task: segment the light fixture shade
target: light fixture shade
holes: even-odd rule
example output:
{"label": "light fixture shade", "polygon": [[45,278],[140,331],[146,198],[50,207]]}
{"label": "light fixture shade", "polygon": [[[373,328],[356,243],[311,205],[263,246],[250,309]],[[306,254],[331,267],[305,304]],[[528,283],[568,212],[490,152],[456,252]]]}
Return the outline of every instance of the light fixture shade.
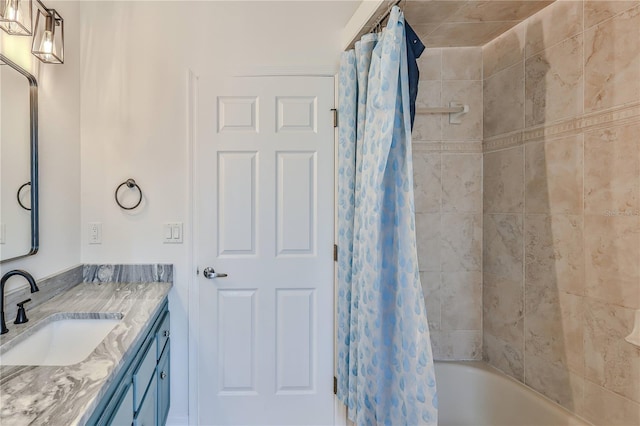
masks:
{"label": "light fixture shade", "polygon": [[9,34],[14,35],[19,35],[30,36],[32,33],[32,0],[0,0],[0,28]]}
{"label": "light fixture shade", "polygon": [[42,10],[38,9],[33,39],[32,50],[32,54],[44,63],[61,64],[64,62],[64,23],[62,17],[57,13],[55,9],[48,9]]}

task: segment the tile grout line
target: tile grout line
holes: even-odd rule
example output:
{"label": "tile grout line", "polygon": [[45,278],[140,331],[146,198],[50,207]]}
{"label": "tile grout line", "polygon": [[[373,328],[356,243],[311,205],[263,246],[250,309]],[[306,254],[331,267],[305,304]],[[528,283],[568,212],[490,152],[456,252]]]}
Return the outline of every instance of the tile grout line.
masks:
{"label": "tile grout line", "polygon": [[[480,342],[479,352],[481,361],[485,359],[484,348],[484,261],[484,253],[485,249],[484,244],[484,153],[480,152],[480,207],[479,209],[481,231],[480,250],[480,280],[481,284],[479,305],[480,304]],[[485,65],[484,60],[484,48],[480,48],[481,58],[481,67],[480,71],[481,79],[481,91],[480,95],[481,115],[481,132],[482,130],[481,140],[484,141],[484,69]]]}
{"label": "tile grout line", "polygon": [[[586,27],[586,22],[584,16],[584,12],[583,15],[583,32],[585,32],[610,21],[621,16],[622,15],[630,11],[635,8],[640,8],[640,3],[631,6],[626,9],[614,14],[611,16],[597,23],[590,26],[591,27]],[[583,9],[584,7],[584,1],[583,3]]]}
{"label": "tile grout line", "polygon": [[[443,327],[442,318],[442,309],[443,305],[442,303],[444,276],[442,265],[443,260],[442,257],[443,225],[443,194],[444,190],[443,185],[443,171],[442,148],[442,139],[444,135],[441,116],[438,118],[439,126],[439,131],[440,149],[438,156],[440,172],[439,213],[438,251],[439,263],[438,267],[439,273],[439,303],[440,307],[439,312],[439,319],[440,331],[442,332]],[[444,72],[444,49],[439,49],[440,63],[439,83],[440,87],[440,96],[438,104],[442,105],[442,96]]]}
{"label": "tile grout line", "polygon": [[[444,196],[443,173],[443,164],[442,151],[438,155],[440,171],[440,190],[439,197],[440,195],[439,206],[439,239],[438,243],[439,263],[439,285],[440,289],[439,294],[439,302],[440,306],[439,315],[440,330],[443,330],[442,315],[443,301],[444,273],[442,265],[443,261],[442,257],[443,229],[443,212],[444,208],[443,203]],[[441,61],[441,69],[442,67],[442,59]],[[441,78],[442,76],[442,68],[441,70]]]}
{"label": "tile grout line", "polygon": [[[584,407],[585,401],[585,388],[584,381],[586,378],[586,352],[584,349],[586,346],[586,289],[586,250],[584,250],[585,244],[585,205],[586,201],[585,186],[585,174],[586,170],[585,163],[585,155],[586,141],[585,132],[581,130],[582,138],[582,197],[581,227],[582,237],[581,245],[582,247],[582,267],[583,287],[582,291],[583,301],[583,309],[581,322],[582,342],[583,347],[582,352],[582,366],[581,377],[583,381],[580,398],[580,403],[579,407]],[[586,33],[585,0],[582,3],[582,64],[582,115],[585,115],[586,105]],[[580,413],[581,417],[585,413]]]}
{"label": "tile grout line", "polygon": [[[522,363],[523,367],[522,378],[522,383],[526,385],[527,381],[526,374],[526,366],[527,362],[526,351],[526,327],[527,323],[526,306],[526,294],[525,271],[526,256],[525,253],[525,223],[526,201],[526,150],[524,145],[522,145],[522,197],[523,195],[521,234],[522,236],[521,248],[522,264],[521,272],[522,286],[522,304],[523,327],[522,336],[523,340],[522,345]],[[523,39],[524,39],[525,50],[522,61],[523,71],[523,100],[525,103],[523,110],[522,133],[526,127],[526,56],[527,32],[525,27]]]}

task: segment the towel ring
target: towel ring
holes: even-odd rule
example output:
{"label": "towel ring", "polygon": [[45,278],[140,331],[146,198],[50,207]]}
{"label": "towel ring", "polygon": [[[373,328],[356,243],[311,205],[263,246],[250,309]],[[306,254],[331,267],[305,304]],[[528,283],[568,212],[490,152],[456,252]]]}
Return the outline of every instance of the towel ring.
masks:
{"label": "towel ring", "polygon": [[30,211],[31,211],[31,208],[25,206],[22,202],[20,197],[23,189],[28,186],[31,186],[31,182],[27,182],[20,186],[17,192],[16,196],[18,204],[25,210]]}
{"label": "towel ring", "polygon": [[[124,210],[132,210],[136,208],[141,204],[143,195],[140,187],[133,178],[128,179],[117,187],[114,195],[116,203]],[[139,198],[136,204],[130,207],[126,207],[119,201],[118,197],[118,193],[121,188],[126,185],[130,189],[136,188],[139,193]]]}

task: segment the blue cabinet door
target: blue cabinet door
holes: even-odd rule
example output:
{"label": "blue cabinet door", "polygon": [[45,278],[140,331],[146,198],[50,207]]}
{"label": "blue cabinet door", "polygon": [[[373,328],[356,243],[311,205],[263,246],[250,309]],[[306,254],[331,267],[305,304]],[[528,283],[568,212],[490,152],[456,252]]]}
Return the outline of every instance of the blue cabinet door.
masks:
{"label": "blue cabinet door", "polygon": [[114,426],[131,426],[133,422],[133,386],[130,385],[123,398],[119,403],[119,405],[110,421],[109,420],[109,425]]}
{"label": "blue cabinet door", "polygon": [[154,374],[152,381],[142,402],[134,421],[134,426],[156,426],[157,416],[157,409],[156,405],[157,397],[157,382],[156,377]]}
{"label": "blue cabinet door", "polygon": [[168,343],[158,364],[157,371],[158,394],[157,398],[158,404],[158,425],[165,426],[170,406],[170,346]]}
{"label": "blue cabinet door", "polygon": [[127,360],[123,370],[114,381],[87,423],[96,426],[164,426],[167,420],[170,403],[170,379],[169,375],[170,363],[170,344],[169,339],[170,318],[166,300],[163,307],[145,333],[145,338],[140,342],[131,358]]}
{"label": "blue cabinet door", "polygon": [[157,342],[157,360],[159,361],[165,347],[169,339],[170,333],[170,313],[171,312],[167,311],[162,320],[156,334]]}
{"label": "blue cabinet door", "polygon": [[157,366],[156,357],[156,345],[155,334],[149,344],[146,348],[142,359],[133,374],[133,382],[134,394],[133,392],[134,409],[138,410],[152,378],[155,374],[156,364]]}

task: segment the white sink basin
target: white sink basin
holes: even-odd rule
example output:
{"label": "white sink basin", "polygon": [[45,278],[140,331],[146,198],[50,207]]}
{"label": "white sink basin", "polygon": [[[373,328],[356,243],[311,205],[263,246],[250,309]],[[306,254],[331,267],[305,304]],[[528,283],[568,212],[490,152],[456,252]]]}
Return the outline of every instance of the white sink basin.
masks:
{"label": "white sink basin", "polygon": [[49,322],[5,352],[0,355],[0,365],[25,365],[60,366],[77,364],[88,357],[114,327],[120,322],[122,315],[118,318],[84,319],[60,319]]}

